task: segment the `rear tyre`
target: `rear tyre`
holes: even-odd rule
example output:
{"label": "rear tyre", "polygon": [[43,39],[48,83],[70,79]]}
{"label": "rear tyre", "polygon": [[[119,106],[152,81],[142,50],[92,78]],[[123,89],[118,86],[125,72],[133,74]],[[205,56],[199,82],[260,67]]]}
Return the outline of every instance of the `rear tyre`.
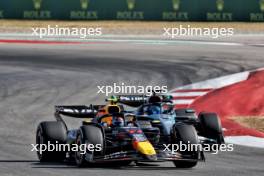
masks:
{"label": "rear tyre", "polygon": [[[76,143],[78,147],[78,151],[75,152],[75,161],[78,167],[85,167],[93,163],[93,160],[94,156],[102,155],[104,152],[104,138],[103,131],[99,128],[95,126],[89,125],[85,125],[87,126],[81,126],[76,139]],[[96,146],[100,145],[101,150],[99,151],[88,151],[87,147],[85,147],[85,152],[80,150],[80,146],[83,145],[83,146],[87,146],[88,144],[92,144],[95,146]]]}
{"label": "rear tyre", "polygon": [[[197,133],[195,129],[192,125],[180,124],[178,124],[174,126],[173,137],[172,141],[173,141],[178,144],[180,143],[180,141],[184,144],[199,144]],[[191,156],[190,159],[192,160],[188,161],[173,161],[174,165],[178,168],[191,168],[197,165],[199,156],[199,151],[181,151],[180,154]]]}
{"label": "rear tyre", "polygon": [[48,144],[58,145],[59,144],[64,144],[66,143],[67,135],[67,130],[63,122],[51,121],[49,122],[41,122],[38,127],[37,129],[36,136],[36,144],[38,144],[38,149],[37,154],[40,161],[41,162],[59,161],[63,161],[65,159],[66,155],[66,151],[56,151],[54,148],[54,151],[50,151],[46,150],[42,152],[40,150],[40,146],[44,146],[48,147]]}
{"label": "rear tyre", "polygon": [[219,118],[216,113],[200,113],[199,116],[200,121],[201,125],[202,133],[203,136],[209,138],[216,140],[217,144],[220,144],[218,145],[225,143],[223,135],[222,127],[221,122]]}

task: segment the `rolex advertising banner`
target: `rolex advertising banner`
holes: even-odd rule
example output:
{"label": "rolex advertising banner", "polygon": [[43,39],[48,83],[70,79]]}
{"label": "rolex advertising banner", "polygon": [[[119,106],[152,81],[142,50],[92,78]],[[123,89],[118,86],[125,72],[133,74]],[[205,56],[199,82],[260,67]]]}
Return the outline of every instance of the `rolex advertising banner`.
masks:
{"label": "rolex advertising banner", "polygon": [[182,21],[264,21],[264,0],[0,0],[0,18],[11,19],[51,19],[74,20],[149,20]]}
{"label": "rolex advertising banner", "polygon": [[201,0],[200,3],[206,3],[204,4],[199,4],[205,8],[201,11],[201,13],[205,11],[207,11],[206,12],[204,21],[264,21],[264,0]]}

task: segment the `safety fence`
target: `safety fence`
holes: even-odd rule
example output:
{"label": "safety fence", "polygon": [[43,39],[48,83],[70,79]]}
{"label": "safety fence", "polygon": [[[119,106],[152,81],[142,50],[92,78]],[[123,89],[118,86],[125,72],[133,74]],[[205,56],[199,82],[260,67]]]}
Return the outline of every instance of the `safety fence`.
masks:
{"label": "safety fence", "polygon": [[259,22],[264,21],[264,0],[0,0],[0,18],[9,19],[50,19],[73,20],[146,20],[169,21],[257,21]]}

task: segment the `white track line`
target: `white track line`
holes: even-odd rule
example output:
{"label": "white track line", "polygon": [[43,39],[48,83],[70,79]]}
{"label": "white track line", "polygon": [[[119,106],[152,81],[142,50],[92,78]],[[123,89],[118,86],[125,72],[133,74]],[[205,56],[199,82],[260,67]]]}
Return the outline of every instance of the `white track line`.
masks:
{"label": "white track line", "polygon": [[109,35],[105,34],[97,37],[92,36],[88,38],[82,39],[80,37],[76,36],[53,36],[43,37],[41,40],[38,36],[34,36],[30,33],[0,33],[0,38],[3,39],[15,39],[20,40],[18,39],[34,40],[55,41],[68,41],[89,42],[126,42],[138,44],[153,44],[160,45],[181,44],[187,44],[208,45],[213,45],[234,46],[244,46],[244,43],[228,42],[221,41],[217,42],[210,40],[203,40],[183,39],[185,38],[181,39],[180,38],[176,40],[164,38],[164,37],[158,35],[156,36],[152,36],[151,38],[147,38],[151,36],[148,36],[148,35],[140,37],[137,35]]}
{"label": "white track line", "polygon": [[264,148],[264,138],[260,138],[251,136],[228,136],[230,137],[225,137],[225,141],[228,143],[230,143],[240,145],[252,147]]}
{"label": "white track line", "polygon": [[171,91],[173,92],[177,90],[188,89],[196,89],[211,88],[215,89],[223,87],[239,82],[243,81],[247,79],[250,73],[249,71],[244,71],[246,72],[237,73],[229,75],[216,78],[203,81],[199,82],[184,86],[174,89]]}
{"label": "white track line", "polygon": [[[170,91],[170,94],[174,97],[182,97],[182,98],[174,100],[173,103],[177,105],[186,105],[186,107],[192,103],[196,99],[185,99],[184,101],[184,97],[193,96],[202,96],[208,93],[210,91],[204,92],[199,92],[194,90],[201,89],[206,89],[210,88],[215,89],[223,87],[243,81],[248,79],[249,75],[253,72],[258,71],[263,71],[264,69],[264,68],[260,68],[258,69],[249,71],[245,71],[243,72],[225,76],[208,80],[176,88]],[[224,138],[227,143],[231,143],[244,146],[255,147],[264,148],[264,138],[260,138],[251,136],[229,136]],[[186,91],[184,90],[188,90],[188,92],[176,92],[177,91]],[[193,92],[189,92],[189,91],[193,89],[194,89]],[[223,131],[224,131],[228,130],[224,128]]]}
{"label": "white track line", "polygon": [[208,93],[209,92],[197,92],[193,91],[195,92],[177,92],[169,94],[173,96],[174,97],[180,96],[179,97],[181,96],[183,97],[192,96],[202,96]]}
{"label": "white track line", "polygon": [[193,99],[185,100],[181,99],[177,100],[173,100],[173,104],[190,104],[195,100]]}

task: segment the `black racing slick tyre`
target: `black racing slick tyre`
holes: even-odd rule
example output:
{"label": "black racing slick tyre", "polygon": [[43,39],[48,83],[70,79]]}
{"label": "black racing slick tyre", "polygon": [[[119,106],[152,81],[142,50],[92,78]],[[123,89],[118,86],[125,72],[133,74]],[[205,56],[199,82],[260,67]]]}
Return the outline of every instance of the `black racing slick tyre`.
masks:
{"label": "black racing slick tyre", "polygon": [[[174,127],[173,135],[173,139],[171,140],[178,144],[180,144],[180,142],[183,144],[199,144],[198,136],[196,131],[194,127],[192,125],[182,124],[176,124]],[[191,168],[197,165],[199,156],[199,150],[188,150],[184,151],[178,151],[184,156],[188,155],[188,159],[190,160],[177,160],[173,161],[174,165],[178,168]],[[187,158],[182,158],[185,159]]]}
{"label": "black racing slick tyre", "polygon": [[[51,121],[47,122],[41,122],[38,127],[37,129],[36,136],[36,143],[38,147],[37,155],[41,163],[42,162],[62,161],[65,159],[66,155],[66,151],[58,151],[56,148],[56,144],[57,146],[60,144],[65,144],[67,139],[67,130],[65,124],[61,122],[54,121]],[[45,147],[45,145],[46,146],[46,150]],[[41,151],[44,150],[45,149],[45,151]],[[47,148],[50,147],[49,149]]]}
{"label": "black racing slick tyre", "polygon": [[219,118],[216,113],[200,113],[199,116],[200,121],[201,125],[202,133],[203,136],[209,138],[216,140],[217,144],[222,144],[224,143],[224,139],[223,134],[221,122]]}
{"label": "black racing slick tyre", "polygon": [[[98,156],[103,155],[104,151],[104,135],[102,129],[98,127],[91,125],[84,125],[86,126],[81,126],[78,132],[76,140],[76,143],[78,147],[78,151],[75,152],[75,161],[77,166],[80,167],[84,167],[88,166],[94,162],[93,158],[95,157],[93,156]],[[88,147],[85,147],[85,151],[81,151],[81,147],[79,146],[86,146],[88,145],[91,144],[94,146],[99,146],[100,150],[89,151],[87,148]]]}

